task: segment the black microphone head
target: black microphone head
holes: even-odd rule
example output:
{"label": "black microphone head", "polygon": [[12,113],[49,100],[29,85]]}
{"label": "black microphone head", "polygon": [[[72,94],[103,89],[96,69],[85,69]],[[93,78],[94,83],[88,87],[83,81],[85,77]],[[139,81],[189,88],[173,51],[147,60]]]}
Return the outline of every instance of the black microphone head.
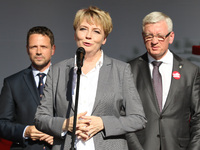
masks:
{"label": "black microphone head", "polygon": [[77,60],[76,59],[77,63],[77,67],[80,68],[83,66],[83,61],[85,54],[85,49],[83,47],[79,47],[76,52]]}
{"label": "black microphone head", "polygon": [[83,47],[79,47],[76,52],[76,55],[79,55],[81,52],[84,56],[85,54],[85,49]]}

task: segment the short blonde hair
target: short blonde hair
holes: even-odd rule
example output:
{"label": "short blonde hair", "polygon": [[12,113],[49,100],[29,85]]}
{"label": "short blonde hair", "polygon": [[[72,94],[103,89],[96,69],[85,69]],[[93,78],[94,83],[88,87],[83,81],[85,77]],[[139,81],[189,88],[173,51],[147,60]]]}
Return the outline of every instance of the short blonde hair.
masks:
{"label": "short blonde hair", "polygon": [[92,22],[93,20],[95,24],[99,25],[103,28],[105,36],[106,38],[111,32],[113,28],[112,20],[108,12],[102,10],[97,7],[93,6],[91,6],[88,8],[78,10],[75,16],[74,22],[73,23],[73,27],[75,31],[83,20],[86,19],[89,24],[90,24],[94,23]]}
{"label": "short blonde hair", "polygon": [[152,12],[145,16],[143,20],[143,32],[144,30],[144,26],[147,24],[151,24],[159,22],[164,20],[165,21],[166,21],[168,28],[168,30],[170,33],[173,29],[173,24],[171,18],[165,14],[161,12],[153,11],[155,12]]}

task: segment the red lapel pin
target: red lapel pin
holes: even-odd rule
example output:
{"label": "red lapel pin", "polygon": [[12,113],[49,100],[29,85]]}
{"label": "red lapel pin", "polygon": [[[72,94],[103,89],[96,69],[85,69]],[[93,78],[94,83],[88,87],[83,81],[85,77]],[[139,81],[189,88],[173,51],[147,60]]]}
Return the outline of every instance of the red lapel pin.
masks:
{"label": "red lapel pin", "polygon": [[181,76],[179,72],[178,71],[174,71],[172,74],[173,78],[177,80],[181,78]]}

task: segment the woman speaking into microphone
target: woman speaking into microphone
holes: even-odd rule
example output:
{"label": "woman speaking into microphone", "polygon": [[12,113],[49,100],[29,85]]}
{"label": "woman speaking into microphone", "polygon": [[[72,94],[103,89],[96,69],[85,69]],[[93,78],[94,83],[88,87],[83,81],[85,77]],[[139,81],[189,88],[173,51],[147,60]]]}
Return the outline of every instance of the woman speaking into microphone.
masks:
{"label": "woman speaking into microphone", "polygon": [[[131,72],[129,64],[106,56],[104,52],[101,48],[106,42],[107,38],[113,27],[111,18],[108,12],[106,12],[96,7],[90,6],[89,8],[81,9],[76,13],[73,25],[75,33],[74,37],[78,48],[84,49],[85,53],[83,62],[81,68],[78,102],[77,114],[75,146],[77,150],[128,150],[125,134],[131,132],[144,128],[146,121],[142,105],[140,99],[133,81],[133,76]],[[36,127],[40,130],[54,136],[53,150],[69,150],[71,146],[74,115],[74,110],[77,86],[77,54],[75,57],[61,62],[52,66],[47,76],[47,79],[41,104],[38,108],[36,113],[35,120]]]}

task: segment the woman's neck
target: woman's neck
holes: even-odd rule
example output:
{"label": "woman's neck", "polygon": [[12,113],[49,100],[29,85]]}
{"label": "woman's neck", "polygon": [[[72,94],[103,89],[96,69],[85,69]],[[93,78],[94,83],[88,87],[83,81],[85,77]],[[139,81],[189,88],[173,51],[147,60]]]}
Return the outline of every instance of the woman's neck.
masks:
{"label": "woman's neck", "polygon": [[86,53],[84,60],[83,67],[82,66],[82,71],[85,75],[86,74],[92,70],[96,65],[96,64],[99,60],[101,56],[102,52],[100,49],[99,51],[96,52],[98,53],[93,54],[95,53],[89,54],[91,53]]}

